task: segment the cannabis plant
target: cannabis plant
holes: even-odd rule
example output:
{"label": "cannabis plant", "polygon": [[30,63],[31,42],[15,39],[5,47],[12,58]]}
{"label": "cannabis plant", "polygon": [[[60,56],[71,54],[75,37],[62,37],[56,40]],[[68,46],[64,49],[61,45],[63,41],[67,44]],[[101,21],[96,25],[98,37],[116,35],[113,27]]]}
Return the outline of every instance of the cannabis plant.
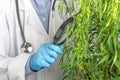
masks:
{"label": "cannabis plant", "polygon": [[[66,7],[66,15],[70,14],[75,13],[75,15],[72,15],[74,19],[73,23],[67,28],[67,37],[64,47],[65,45],[63,57],[62,55],[60,66],[61,64],[63,71],[64,69],[63,80],[120,80],[120,0],[65,0],[61,0],[59,4],[59,8],[60,16],[65,7]],[[74,39],[71,41],[69,41],[69,38],[71,34],[73,35]],[[76,10],[77,8],[77,12]]]}

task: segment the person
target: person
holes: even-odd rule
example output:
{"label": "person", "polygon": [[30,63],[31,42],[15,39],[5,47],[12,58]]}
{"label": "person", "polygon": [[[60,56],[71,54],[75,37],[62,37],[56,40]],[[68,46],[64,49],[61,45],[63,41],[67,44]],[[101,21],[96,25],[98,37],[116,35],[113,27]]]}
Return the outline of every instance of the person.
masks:
{"label": "person", "polygon": [[[62,54],[63,46],[60,46],[53,44],[53,38],[60,25],[61,25],[63,21],[59,15],[57,9],[57,8],[54,10],[54,16],[53,13],[52,8],[54,0],[18,0],[19,8],[18,10],[20,15],[20,19],[22,26],[22,30],[24,33],[25,38],[27,42],[31,43],[32,47],[33,45],[33,50],[30,54],[26,52],[21,52],[21,46],[23,43],[23,38],[20,27],[18,20],[18,17],[16,11],[16,0],[1,0],[0,3],[0,35],[1,33],[0,40],[0,80],[62,80],[62,72],[63,72],[58,64],[60,60],[61,55],[59,54]],[[56,3],[55,7],[58,7],[57,6],[57,3]],[[56,2],[57,2],[60,0],[56,0]]]}

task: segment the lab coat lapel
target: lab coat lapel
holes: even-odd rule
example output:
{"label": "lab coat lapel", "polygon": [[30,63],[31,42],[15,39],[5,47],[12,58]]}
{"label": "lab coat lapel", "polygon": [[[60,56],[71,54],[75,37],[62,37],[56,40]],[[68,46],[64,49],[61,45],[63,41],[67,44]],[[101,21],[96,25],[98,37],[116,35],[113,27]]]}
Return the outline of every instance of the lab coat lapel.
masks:
{"label": "lab coat lapel", "polygon": [[54,15],[54,11],[53,13],[52,8],[54,0],[51,0],[52,2],[50,14],[49,23],[49,34],[50,40],[52,43],[55,33],[55,23],[54,18],[55,20]]}
{"label": "lab coat lapel", "polygon": [[[52,43],[55,33],[59,27],[61,25],[58,25],[62,23],[61,22],[60,18],[58,18],[58,14],[56,11],[52,11],[52,8],[54,0],[51,0],[52,2],[50,14],[49,23],[49,34],[47,33],[39,18],[35,11],[33,6],[30,1],[31,0],[19,0],[21,5],[20,6],[20,10],[25,10],[26,14],[28,18],[28,23],[26,24],[28,24],[36,29],[36,31],[37,31],[48,38],[49,38],[49,39]],[[55,14],[57,13],[57,15]],[[55,21],[56,20],[58,21]]]}
{"label": "lab coat lapel", "polygon": [[53,41],[54,37],[54,36],[56,33],[58,29],[63,22],[63,21],[58,12],[58,5],[60,1],[58,0],[56,0],[55,5],[54,4],[55,10],[54,11],[52,10],[53,4],[55,0],[52,0],[51,12],[50,13],[49,27],[49,32],[50,40]]}
{"label": "lab coat lapel", "polygon": [[28,20],[25,21],[29,21],[27,23],[28,26],[28,24],[33,27],[34,27],[34,29],[43,35],[47,37],[48,37],[48,35],[46,31],[39,18],[31,2],[31,0],[21,0],[20,3],[20,7],[18,8],[22,11],[25,11],[25,15]]}
{"label": "lab coat lapel", "polygon": [[36,13],[35,10],[31,10],[33,11],[30,11],[29,16],[29,21],[28,19],[29,23],[28,21],[29,25],[32,25],[30,26],[34,27],[34,29],[43,35],[47,37],[48,37],[48,35],[43,25],[42,24],[42,23]]}

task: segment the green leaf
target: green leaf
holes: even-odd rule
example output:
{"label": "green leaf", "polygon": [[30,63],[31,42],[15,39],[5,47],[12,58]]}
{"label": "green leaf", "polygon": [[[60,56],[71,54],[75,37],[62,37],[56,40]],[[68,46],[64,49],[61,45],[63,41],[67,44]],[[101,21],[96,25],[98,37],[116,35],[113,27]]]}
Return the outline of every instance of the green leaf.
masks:
{"label": "green leaf", "polygon": [[118,60],[117,62],[116,60],[115,65],[118,69],[120,72],[120,62]]}
{"label": "green leaf", "polygon": [[99,61],[98,65],[99,65],[103,63],[107,60],[108,60],[109,56],[110,55],[106,55]]}
{"label": "green leaf", "polygon": [[120,77],[115,77],[117,78],[113,78],[113,80],[120,80]]}

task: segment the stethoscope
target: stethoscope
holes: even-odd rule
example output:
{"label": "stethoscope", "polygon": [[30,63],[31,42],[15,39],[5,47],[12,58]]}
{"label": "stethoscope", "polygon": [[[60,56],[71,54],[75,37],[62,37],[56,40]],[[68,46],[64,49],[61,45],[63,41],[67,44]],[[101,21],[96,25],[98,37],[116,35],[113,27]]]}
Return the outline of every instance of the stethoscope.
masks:
{"label": "stethoscope", "polygon": [[[57,45],[61,45],[65,42],[66,38],[66,32],[65,34],[66,28],[68,24],[73,22],[74,17],[73,16],[69,18],[65,21],[63,23],[60,27],[55,34],[54,38],[53,43]],[[23,41],[22,45],[21,46],[21,50],[20,48],[21,52],[22,53],[29,53],[33,52],[33,48],[32,44],[26,41],[24,32],[22,28],[22,24],[20,19],[19,8],[18,0],[15,0],[16,2],[15,1],[16,5],[16,10],[18,21],[19,27],[20,25],[20,30]],[[54,12],[55,8],[55,4],[56,0],[54,0],[52,7],[52,11]],[[24,24],[23,25],[24,27]]]}
{"label": "stethoscope", "polygon": [[[25,38],[24,32],[22,28],[22,24],[20,19],[19,8],[18,0],[15,0],[16,2],[15,1],[16,5],[16,10],[18,21],[19,27],[20,25],[20,30],[23,41],[23,45],[22,43],[21,47],[20,51],[21,49],[21,53],[31,53],[33,50],[33,45],[32,47],[31,43],[27,42]],[[23,25],[24,27],[24,24]]]}

